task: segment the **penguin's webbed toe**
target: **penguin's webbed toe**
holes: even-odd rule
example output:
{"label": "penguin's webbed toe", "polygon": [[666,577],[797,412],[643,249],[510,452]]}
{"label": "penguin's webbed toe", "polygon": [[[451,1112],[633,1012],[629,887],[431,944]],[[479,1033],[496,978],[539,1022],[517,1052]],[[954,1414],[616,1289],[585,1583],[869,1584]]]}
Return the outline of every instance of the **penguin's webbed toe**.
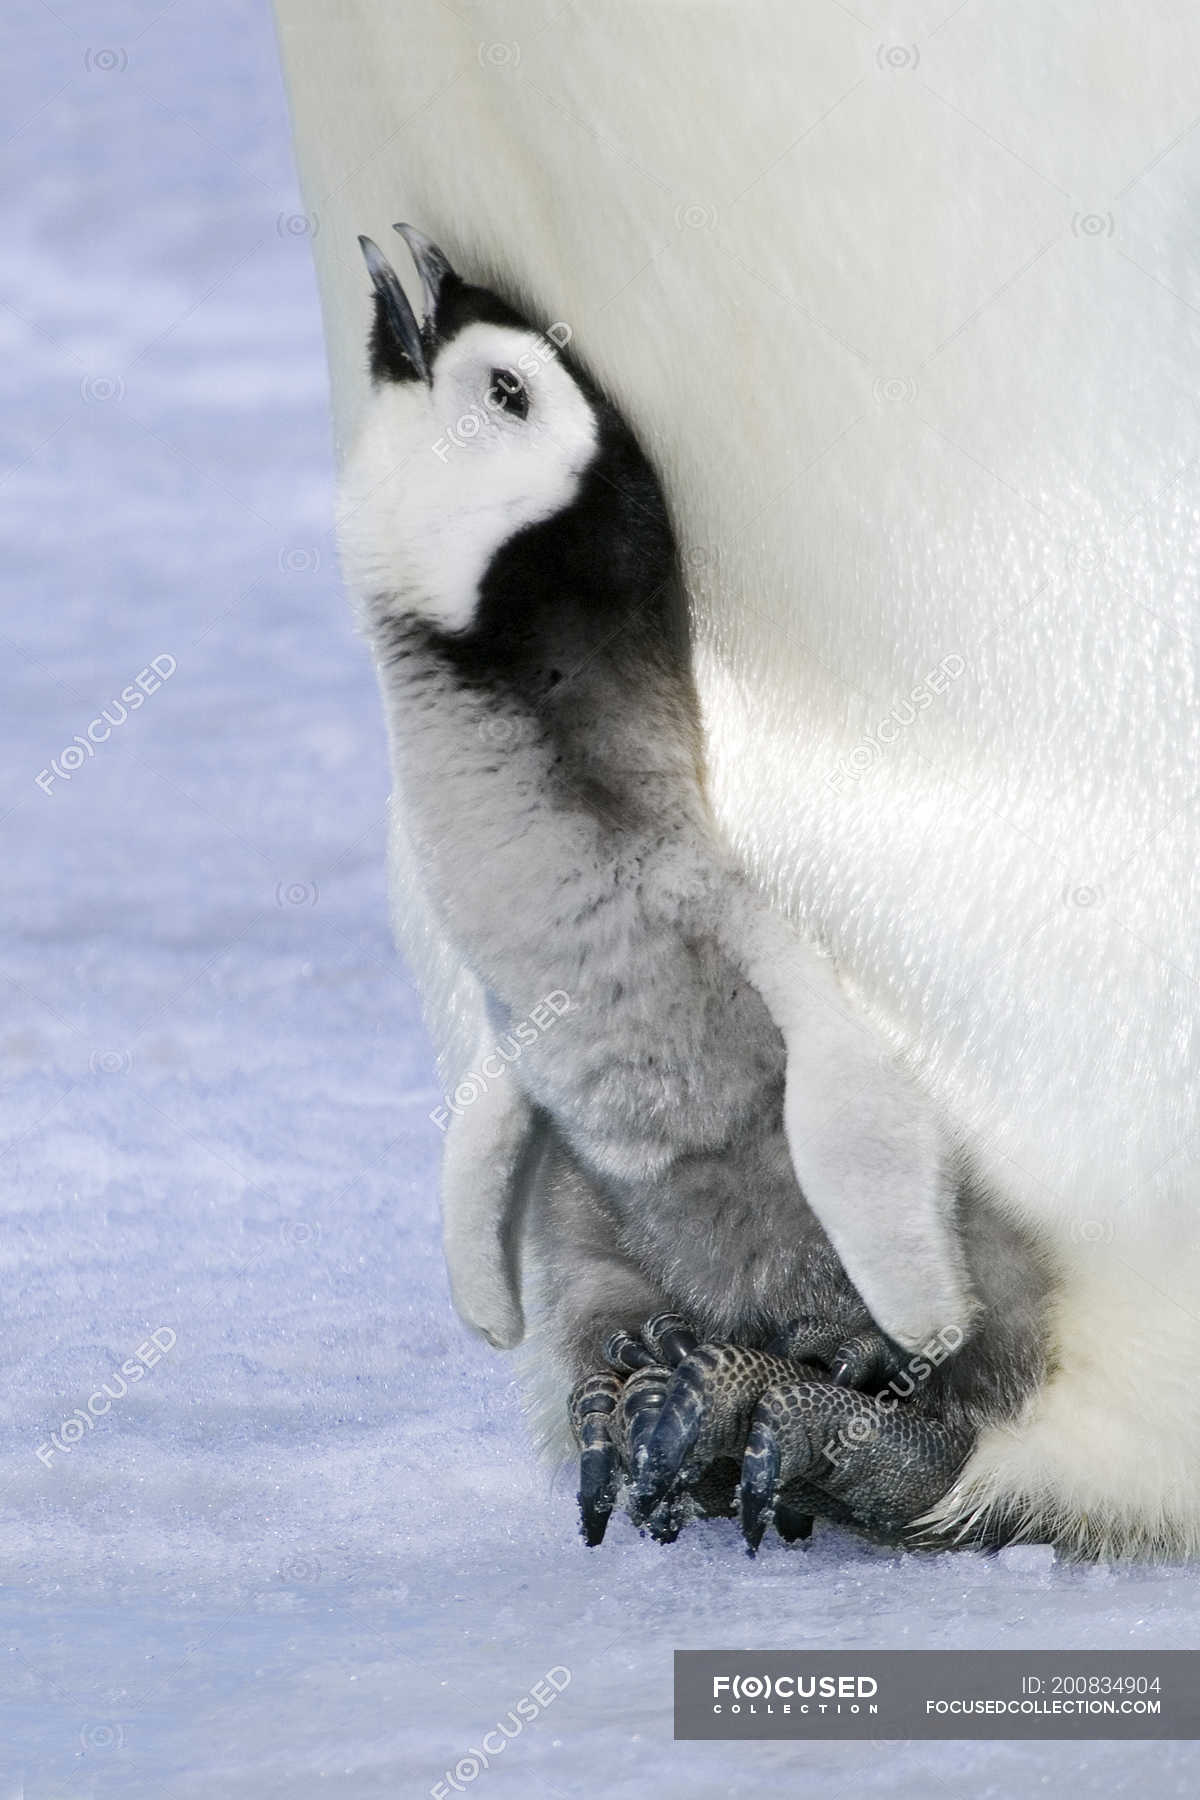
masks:
{"label": "penguin's webbed toe", "polygon": [[828,1380],[793,1379],[769,1387],[759,1398],[749,1429],[739,1485],[739,1517],[748,1548],[753,1555],[772,1522],[787,1537],[797,1509],[855,1526],[893,1542],[910,1536],[909,1528],[945,1494],[972,1448],[974,1429],[962,1419],[943,1418],[917,1401],[899,1398],[891,1389],[868,1395]]}
{"label": "penguin's webbed toe", "polygon": [[702,1343],[680,1315],[663,1314],[649,1320],[636,1336],[620,1331],[606,1343],[607,1367],[580,1380],[571,1396],[571,1419],[580,1452],[579,1497],[583,1537],[591,1547],[601,1543],[613,1510],[623,1509],[640,1529],[667,1543],[692,1519],[740,1514],[748,1544],[756,1549],[769,1523],[788,1541],[807,1535],[817,1514],[893,1535],[943,1492],[966,1451],[959,1433],[911,1408],[900,1411],[888,1382],[901,1352],[872,1326],[845,1338],[826,1325],[798,1320],[767,1349],[722,1342]]}

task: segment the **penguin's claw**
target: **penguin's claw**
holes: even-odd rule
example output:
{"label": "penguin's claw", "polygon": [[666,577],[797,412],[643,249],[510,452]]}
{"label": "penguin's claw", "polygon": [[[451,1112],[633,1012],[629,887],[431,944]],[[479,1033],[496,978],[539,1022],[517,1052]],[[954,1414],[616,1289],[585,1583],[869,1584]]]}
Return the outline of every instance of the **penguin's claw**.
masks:
{"label": "penguin's claw", "polygon": [[615,1375],[601,1372],[579,1382],[571,1394],[570,1410],[573,1429],[580,1448],[580,1482],[579,1497],[582,1533],[588,1545],[593,1548],[602,1542],[617,1494],[620,1474],[616,1441],[613,1431],[613,1417],[621,1396],[621,1384]]}
{"label": "penguin's claw", "polygon": [[663,1398],[660,1414],[646,1446],[645,1458],[634,1480],[635,1508],[650,1512],[677,1490],[689,1493],[718,1458],[741,1460],[749,1425],[759,1394],[773,1382],[793,1380],[810,1371],[764,1351],[727,1344],[711,1343],[696,1347],[676,1366]]}
{"label": "penguin's claw", "polygon": [[801,1320],[778,1337],[770,1350],[717,1342],[703,1343],[680,1315],[662,1314],[646,1322],[637,1337],[620,1330],[604,1346],[608,1367],[580,1381],[571,1395],[571,1421],[580,1451],[579,1501],[583,1537],[592,1548],[602,1541],[611,1513],[620,1506],[638,1527],[659,1542],[672,1542],[693,1518],[738,1516],[749,1552],[754,1555],[771,1525],[788,1543],[809,1535],[816,1514],[894,1538],[946,1491],[970,1448],[971,1431],[940,1419],[883,1385],[903,1353],[872,1326],[848,1337]]}

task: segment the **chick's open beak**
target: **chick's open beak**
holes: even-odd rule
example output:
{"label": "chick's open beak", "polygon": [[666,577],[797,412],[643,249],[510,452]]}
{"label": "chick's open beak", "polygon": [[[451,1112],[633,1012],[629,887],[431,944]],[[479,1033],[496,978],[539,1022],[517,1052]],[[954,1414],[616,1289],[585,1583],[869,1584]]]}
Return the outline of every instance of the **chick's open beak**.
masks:
{"label": "chick's open beak", "polygon": [[442,285],[446,278],[455,274],[443,251],[416,228],[406,223],[396,223],[392,228],[402,236],[408,246],[422,284],[422,300],[426,332],[433,330]]}
{"label": "chick's open beak", "polygon": [[422,331],[416,320],[407,297],[396,273],[376,244],[367,236],[360,236],[359,240],[376,295],[378,327],[385,329],[399,355],[411,368],[413,375],[425,381],[430,379]]}

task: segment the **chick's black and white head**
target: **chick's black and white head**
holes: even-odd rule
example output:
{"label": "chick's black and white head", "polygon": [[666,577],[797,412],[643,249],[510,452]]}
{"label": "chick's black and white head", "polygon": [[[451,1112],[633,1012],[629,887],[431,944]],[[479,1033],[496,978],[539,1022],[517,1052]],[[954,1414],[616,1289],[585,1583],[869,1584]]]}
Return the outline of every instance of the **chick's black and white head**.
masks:
{"label": "chick's black and white head", "polygon": [[348,577],[371,609],[418,620],[438,632],[461,637],[483,628],[513,629],[557,604],[602,614],[608,605],[642,603],[665,583],[674,551],[662,490],[624,419],[563,350],[571,334],[565,325],[537,326],[494,292],[461,279],[441,251],[410,226],[399,226],[421,278],[424,318],[419,324],[392,266],[370,239],[361,240],[373,286],[374,318],[370,342],[371,392],[360,432],[343,476],[339,508],[342,549]]}

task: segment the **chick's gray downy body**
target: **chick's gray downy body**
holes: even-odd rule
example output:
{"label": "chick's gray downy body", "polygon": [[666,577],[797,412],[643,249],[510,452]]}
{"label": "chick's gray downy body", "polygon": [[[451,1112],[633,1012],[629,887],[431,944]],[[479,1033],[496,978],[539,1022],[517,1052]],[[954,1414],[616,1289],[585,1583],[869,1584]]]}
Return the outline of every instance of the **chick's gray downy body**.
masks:
{"label": "chick's gray downy body", "polygon": [[831,966],[753,893],[713,834],[703,789],[701,740],[669,520],[655,475],[619,414],[551,340],[488,289],[467,285],[417,232],[403,228],[422,278],[426,317],[419,327],[391,265],[365,244],[377,302],[371,350],[376,397],[343,484],[343,549],[380,672],[403,822],[441,922],[486,992],[477,1049],[498,1071],[450,1120],[443,1177],[447,1260],[458,1310],[497,1345],[519,1341],[531,1292],[536,1352],[571,1403],[582,1455],[585,1534],[597,1542],[622,1481],[633,1516],[669,1536],[689,1510],[725,1510],[739,1465],[746,1536],[820,1510],[891,1534],[931,1506],[951,1483],[979,1423],[1017,1407],[1037,1376],[1045,1276],[1020,1236],[964,1187],[940,1124],[839,990]]}

